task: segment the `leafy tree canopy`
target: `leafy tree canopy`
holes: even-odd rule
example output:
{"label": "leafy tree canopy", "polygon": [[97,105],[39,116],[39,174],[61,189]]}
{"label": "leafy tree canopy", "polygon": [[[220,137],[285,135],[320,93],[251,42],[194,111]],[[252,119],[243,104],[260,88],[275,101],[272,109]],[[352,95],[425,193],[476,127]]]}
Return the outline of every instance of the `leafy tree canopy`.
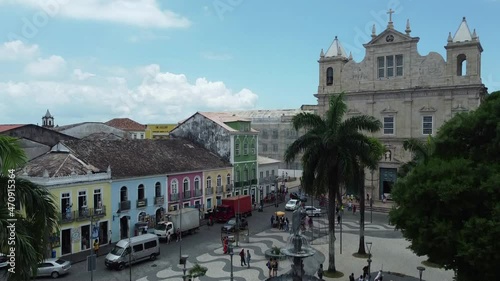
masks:
{"label": "leafy tree canopy", "polygon": [[405,177],[398,180],[391,195],[399,207],[391,211],[390,220],[411,243],[410,248],[418,255],[427,255],[431,261],[450,269],[456,270],[458,280],[493,280],[497,278],[497,266],[500,262],[500,244],[497,240],[500,235],[500,92],[490,94],[476,111],[458,115],[441,127],[435,139],[433,151],[426,161],[419,162]]}

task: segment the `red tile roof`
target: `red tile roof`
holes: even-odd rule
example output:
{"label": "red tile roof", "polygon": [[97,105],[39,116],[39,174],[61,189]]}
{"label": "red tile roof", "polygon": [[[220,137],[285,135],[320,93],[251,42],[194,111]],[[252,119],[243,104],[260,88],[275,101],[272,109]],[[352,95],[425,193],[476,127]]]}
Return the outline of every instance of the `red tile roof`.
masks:
{"label": "red tile roof", "polygon": [[9,130],[24,126],[28,125],[26,124],[7,124],[3,125],[0,125],[0,132],[9,131]]}
{"label": "red tile roof", "polygon": [[144,131],[147,125],[143,125],[139,123],[128,118],[116,118],[105,122],[105,124],[122,130],[129,131]]}

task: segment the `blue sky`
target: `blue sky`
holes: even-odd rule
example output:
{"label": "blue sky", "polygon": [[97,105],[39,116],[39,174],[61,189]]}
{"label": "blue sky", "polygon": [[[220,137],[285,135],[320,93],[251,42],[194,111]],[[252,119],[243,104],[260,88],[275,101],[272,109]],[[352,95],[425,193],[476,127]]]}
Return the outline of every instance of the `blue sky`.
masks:
{"label": "blue sky", "polygon": [[359,62],[365,57],[362,44],[368,42],[372,24],[376,24],[378,34],[386,27],[389,7],[395,10],[393,20],[396,30],[404,31],[407,18],[411,21],[412,36],[420,36],[419,51],[423,56],[433,50],[444,56],[448,33],[454,34],[464,15],[471,30],[475,28],[484,49],[482,56],[482,78],[489,90],[500,90],[500,75],[498,68],[500,39],[498,24],[492,23],[500,11],[500,0],[467,0],[448,1],[408,0],[381,1],[365,0],[342,1],[320,0],[313,1],[213,0],[185,1],[181,0],[0,0],[0,116],[0,123],[39,123],[43,114],[49,109],[60,125],[86,121],[105,121],[117,117],[129,117],[144,123],[159,123],[176,122],[198,111],[217,111],[243,109],[297,108],[304,104],[316,104],[314,96],[318,85],[318,59],[321,48],[327,50],[334,37],[338,36],[345,48]]}

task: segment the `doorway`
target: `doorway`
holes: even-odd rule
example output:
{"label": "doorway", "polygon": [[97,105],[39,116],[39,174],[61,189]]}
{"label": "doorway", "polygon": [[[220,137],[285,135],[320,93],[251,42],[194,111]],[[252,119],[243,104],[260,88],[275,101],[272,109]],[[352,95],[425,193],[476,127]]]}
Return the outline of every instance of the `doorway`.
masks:
{"label": "doorway", "polygon": [[109,243],[110,238],[108,234],[108,222],[106,221],[99,223],[99,242],[100,244],[104,244]]}
{"label": "doorway", "polygon": [[383,195],[387,199],[391,199],[391,195],[392,189],[397,178],[397,169],[395,168],[380,168],[380,173],[379,194],[379,199],[383,200]]}
{"label": "doorway", "polygon": [[71,229],[66,229],[61,231],[61,255],[65,255],[73,253],[72,252],[71,231]]}
{"label": "doorway", "polygon": [[129,230],[128,219],[125,215],[124,217],[120,218],[120,239],[124,239],[128,238],[129,234]]}

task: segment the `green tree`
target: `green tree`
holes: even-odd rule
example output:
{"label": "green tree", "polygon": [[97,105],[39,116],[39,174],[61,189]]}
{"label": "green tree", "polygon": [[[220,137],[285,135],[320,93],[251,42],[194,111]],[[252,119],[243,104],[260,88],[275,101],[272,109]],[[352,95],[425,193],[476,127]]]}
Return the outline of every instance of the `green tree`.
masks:
{"label": "green tree", "polygon": [[[29,280],[36,272],[38,263],[43,260],[47,253],[47,245],[49,245],[49,234],[54,232],[58,226],[58,220],[57,209],[50,193],[44,188],[29,181],[15,177],[13,170],[18,168],[25,163],[26,159],[24,152],[19,145],[17,140],[13,138],[5,136],[0,136],[0,161],[1,165],[0,182],[0,198],[1,202],[0,207],[0,252],[10,254],[10,248],[14,246],[10,244],[8,238],[11,234],[8,225],[12,226],[12,222],[8,220],[14,218],[18,220],[15,223],[15,271],[6,271],[8,280],[17,281],[22,281]],[[21,206],[21,210],[13,206],[10,200],[12,194],[9,194],[8,186],[15,187],[14,195],[16,205]]]}
{"label": "green tree", "polygon": [[328,193],[328,199],[332,204],[328,204],[329,238],[329,250],[328,271],[336,273],[335,260],[335,203],[336,197],[341,203],[339,189],[341,184],[347,182],[347,179],[352,172],[352,161],[357,160],[361,163],[369,163],[371,155],[370,151],[372,143],[368,137],[361,132],[375,132],[381,129],[381,122],[370,116],[363,115],[351,117],[344,120],[347,107],[343,99],[345,95],[341,94],[331,96],[329,106],[324,118],[310,113],[302,113],[293,117],[292,122],[295,130],[305,129],[306,133],[300,137],[289,146],[285,153],[285,161],[289,163],[294,161],[296,157],[302,153],[303,174],[302,179],[302,188],[309,194],[323,194]]}
{"label": "green tree", "polygon": [[481,280],[493,280],[498,278],[497,266],[500,262],[500,247],[497,241],[500,234],[500,91],[489,95],[476,111],[458,115],[442,126],[434,141],[435,149],[428,159],[417,164],[407,176],[398,180],[391,196],[399,207],[390,211],[390,220],[411,243],[410,248],[419,256],[427,255],[431,261],[456,272],[458,281]]}
{"label": "green tree", "polygon": [[425,142],[420,139],[412,138],[408,139],[403,142],[403,147],[406,151],[410,151],[413,155],[412,159],[408,162],[401,166],[398,170],[398,178],[406,176],[418,163],[423,162],[427,162],[435,150],[434,138],[430,134]]}

